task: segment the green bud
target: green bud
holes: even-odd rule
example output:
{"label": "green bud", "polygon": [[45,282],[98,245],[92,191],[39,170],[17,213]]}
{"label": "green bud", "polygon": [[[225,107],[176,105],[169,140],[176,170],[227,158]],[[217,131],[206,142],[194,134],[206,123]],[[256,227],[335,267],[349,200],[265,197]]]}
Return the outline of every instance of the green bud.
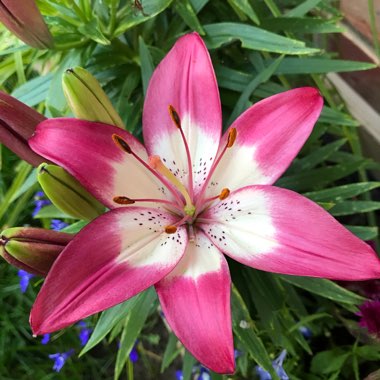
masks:
{"label": "green bud", "polygon": [[37,178],[43,190],[47,196],[57,208],[69,215],[79,219],[93,219],[104,212],[104,206],[99,202],[89,193],[82,186],[79,182],[62,168],[56,165],[42,164],[38,167]]}
{"label": "green bud", "polygon": [[53,263],[69,242],[73,239],[74,235],[62,232],[54,231],[41,228],[27,227],[15,227],[4,230],[1,234],[0,239],[0,255],[9,263],[20,269],[22,269],[30,273],[42,276],[46,276]]}
{"label": "green bud", "polygon": [[78,118],[90,121],[95,121],[117,126],[124,129],[124,125],[120,117],[114,108],[111,102],[101,87],[96,78],[83,68],[79,67],[67,70],[63,75],[63,90],[69,105],[74,115]]}

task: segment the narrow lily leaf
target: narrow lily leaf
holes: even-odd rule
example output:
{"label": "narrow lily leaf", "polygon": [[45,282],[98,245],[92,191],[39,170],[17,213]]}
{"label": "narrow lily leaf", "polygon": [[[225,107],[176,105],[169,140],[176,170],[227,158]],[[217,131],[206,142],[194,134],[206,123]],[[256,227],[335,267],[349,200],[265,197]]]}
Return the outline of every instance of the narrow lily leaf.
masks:
{"label": "narrow lily leaf", "polygon": [[183,375],[183,380],[190,380],[193,368],[196,362],[196,360],[191,354],[191,353],[186,350],[185,353],[183,360],[183,369],[182,367]]}
{"label": "narrow lily leaf", "polygon": [[355,201],[346,201],[336,204],[330,211],[331,214],[335,216],[339,216],[355,214],[364,213],[372,211],[379,210],[380,208],[380,202],[374,201],[365,201],[357,200]]}
{"label": "narrow lily leaf", "polygon": [[29,175],[23,183],[13,195],[9,202],[11,202],[15,201],[18,198],[31,188],[37,183],[37,169],[34,169]]}
{"label": "narrow lily leaf", "polygon": [[356,127],[360,124],[349,115],[339,111],[333,109],[329,107],[325,106],[322,111],[321,116],[319,120],[322,123],[326,123],[334,125]]}
{"label": "narrow lily leaf", "polygon": [[142,294],[138,301],[130,311],[123,330],[120,343],[120,348],[117,355],[115,369],[114,379],[117,380],[119,377],[133,347],[140,333],[151,310],[157,306],[157,297],[153,288],[149,288]]}
{"label": "narrow lily leaf", "polygon": [[287,31],[295,33],[339,33],[344,31],[344,29],[336,24],[338,20],[334,19],[328,20],[317,18],[301,18],[291,17],[293,18],[285,17],[279,17],[275,18],[267,19],[262,20],[261,25],[263,28],[273,32]]}
{"label": "narrow lily leaf", "polygon": [[145,96],[148,85],[149,82],[151,77],[154,70],[154,66],[151,54],[142,37],[140,35],[139,40],[139,49],[141,65],[141,75],[142,79],[144,96]]}
{"label": "narrow lily leaf", "polygon": [[81,33],[87,37],[100,44],[104,45],[108,45],[112,42],[107,38],[105,36],[101,30],[99,19],[95,16],[96,17],[93,17],[91,21],[85,24],[80,25],[77,30]]}
{"label": "narrow lily leaf", "polygon": [[245,349],[260,366],[270,373],[273,379],[279,379],[273,369],[271,361],[260,338],[255,333],[253,329],[253,324],[246,306],[241,296],[235,287],[232,288],[232,302],[233,324],[233,330],[243,345]]}
{"label": "narrow lily leaf", "polygon": [[238,40],[240,40],[243,48],[293,55],[313,54],[319,52],[319,49],[305,47],[304,43],[300,41],[288,38],[266,31],[262,29],[245,24],[228,22],[223,23],[219,23],[204,25],[206,33],[205,41],[208,48],[211,49],[215,49],[225,44]]}
{"label": "narrow lily leaf", "polygon": [[327,160],[333,152],[337,151],[338,149],[346,143],[347,139],[341,139],[332,143],[321,146],[305,157],[294,162],[291,167],[291,172],[296,172],[311,169],[315,167],[319,164]]}
{"label": "narrow lily leaf", "polygon": [[180,353],[180,349],[177,348],[177,344],[178,340],[176,336],[172,333],[170,333],[168,342],[164,352],[162,361],[161,365],[161,369],[160,372],[163,373],[170,365]]}
{"label": "narrow lily leaf", "polygon": [[301,17],[308,13],[311,10],[317,6],[321,1],[322,0],[306,0],[290,11],[286,13],[286,17],[292,18],[293,17]]}
{"label": "narrow lily leaf", "polygon": [[248,0],[228,0],[228,1],[232,7],[237,9],[244,14],[250,18],[255,24],[259,25],[260,23],[259,18],[250,4]]}
{"label": "narrow lily leaf", "polygon": [[11,95],[27,105],[31,107],[37,105],[46,99],[53,76],[53,74],[47,74],[47,75],[34,78],[25,83],[14,90]]}
{"label": "narrow lily leaf", "polygon": [[323,168],[313,169],[307,172],[304,172],[280,178],[277,182],[278,186],[300,191],[305,191],[313,188],[316,186],[325,186],[332,182],[344,177],[356,171],[360,168],[365,166],[365,160],[360,160],[356,162],[344,163]]}
{"label": "narrow lily leaf", "polygon": [[276,70],[278,66],[281,62],[284,56],[280,56],[279,58],[274,61],[267,67],[262,71],[248,84],[243,92],[240,97],[233,110],[227,124],[229,125],[241,114],[242,114],[249,104],[247,104],[252,93],[260,84],[267,81],[273,74]]}
{"label": "narrow lily leaf", "polygon": [[335,187],[312,192],[305,193],[304,195],[311,199],[315,201],[340,201],[349,198],[354,197],[380,187],[380,182],[364,182],[360,183],[356,183],[345,185]]}
{"label": "narrow lily leaf", "polygon": [[124,302],[109,309],[104,311],[101,315],[91,336],[89,340],[85,346],[82,350],[79,356],[81,356],[90,350],[102,341],[111,330],[136,307],[137,304],[141,303],[145,293],[140,293],[134,297]]}
{"label": "narrow lily leaf", "polygon": [[61,230],[62,232],[73,233],[77,233],[90,222],[88,221],[79,221],[74,223],[70,225],[69,225]]}
{"label": "narrow lily leaf", "polygon": [[73,217],[65,213],[57,208],[57,207],[53,205],[49,205],[44,207],[35,215],[35,218],[39,219],[44,218],[53,218],[64,219],[68,218],[73,219]]}
{"label": "narrow lily leaf", "polygon": [[196,13],[200,12],[205,5],[210,1],[208,0],[190,0],[192,6]]}
{"label": "narrow lily leaf", "polygon": [[378,231],[379,233],[378,227],[358,226],[345,225],[346,228],[356,235],[356,236],[365,241],[373,240],[374,239],[378,236]]}
{"label": "narrow lily leaf", "polygon": [[283,280],[295,286],[299,287],[317,295],[330,299],[334,301],[351,305],[356,305],[361,304],[366,299],[341,287],[334,282],[325,279],[315,278],[309,278],[296,276],[280,275],[279,277]]}
{"label": "narrow lily leaf", "polygon": [[114,33],[114,38],[122,34],[129,29],[154,17],[158,14],[165,10],[172,2],[172,0],[143,0],[143,9],[142,11],[132,6],[129,3],[122,8],[119,12],[119,17],[118,26]]}
{"label": "narrow lily leaf", "polygon": [[177,0],[174,5],[174,9],[188,26],[192,29],[198,32],[200,34],[204,36],[205,32],[189,0]]}
{"label": "narrow lily leaf", "polygon": [[373,63],[344,60],[338,60],[322,58],[300,58],[286,57],[277,68],[276,73],[279,74],[309,74],[320,73],[343,72],[366,70],[375,68],[377,66]]}

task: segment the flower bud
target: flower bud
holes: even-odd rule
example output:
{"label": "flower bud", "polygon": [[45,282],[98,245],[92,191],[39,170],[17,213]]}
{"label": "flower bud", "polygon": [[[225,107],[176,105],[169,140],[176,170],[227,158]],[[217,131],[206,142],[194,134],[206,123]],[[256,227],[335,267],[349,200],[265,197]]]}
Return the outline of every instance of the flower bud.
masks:
{"label": "flower bud", "polygon": [[41,49],[51,48],[53,45],[53,39],[34,0],[2,0],[0,3],[0,20],[10,31],[27,44],[33,47]]}
{"label": "flower bud", "polygon": [[11,96],[0,91],[0,142],[2,143],[15,153],[21,158],[34,166],[37,166],[43,162],[48,161],[32,151],[28,144],[28,140],[33,134],[38,123],[39,123],[45,119],[45,117],[36,111]]}
{"label": "flower bud", "polygon": [[0,237],[0,255],[9,263],[20,269],[24,270],[35,275],[46,276],[50,268],[55,260],[68,243],[73,239],[74,235],[66,233],[48,230],[47,229],[30,227],[15,227],[4,230]]}
{"label": "flower bud", "polygon": [[120,117],[114,108],[111,102],[101,87],[97,79],[86,70],[80,67],[76,67],[68,70],[63,74],[63,90],[69,105],[72,111],[76,117],[84,120],[100,122],[124,128],[124,125]]}
{"label": "flower bud", "polygon": [[41,164],[38,169],[37,178],[44,192],[54,205],[67,214],[76,218],[83,219],[93,219],[104,212],[104,206],[99,202],[89,193],[85,190],[79,182],[62,168],[55,165]]}

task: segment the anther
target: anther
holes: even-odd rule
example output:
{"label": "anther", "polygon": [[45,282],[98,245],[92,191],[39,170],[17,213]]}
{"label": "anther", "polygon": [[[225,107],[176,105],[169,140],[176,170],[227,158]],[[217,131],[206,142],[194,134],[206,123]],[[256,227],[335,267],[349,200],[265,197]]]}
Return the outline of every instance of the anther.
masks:
{"label": "anther", "polygon": [[179,116],[177,112],[173,106],[171,105],[169,105],[168,110],[169,108],[169,113],[171,118],[178,129],[181,129],[181,121]]}
{"label": "anther", "polygon": [[169,225],[165,227],[165,232],[168,234],[173,234],[177,231],[177,227],[173,225]]}
{"label": "anther", "polygon": [[118,204],[127,205],[136,203],[135,202],[135,201],[127,197],[123,196],[115,196],[113,199],[114,202]]}
{"label": "anther", "polygon": [[227,143],[227,148],[228,148],[232,147],[236,139],[237,133],[237,132],[236,128],[231,128],[229,131]]}
{"label": "anther", "polygon": [[226,199],[229,195],[230,194],[230,190],[227,188],[223,188],[219,196],[219,199],[222,200]]}
{"label": "anther", "polygon": [[127,142],[120,136],[116,134],[112,134],[112,138],[117,147],[129,154],[132,154],[132,150]]}

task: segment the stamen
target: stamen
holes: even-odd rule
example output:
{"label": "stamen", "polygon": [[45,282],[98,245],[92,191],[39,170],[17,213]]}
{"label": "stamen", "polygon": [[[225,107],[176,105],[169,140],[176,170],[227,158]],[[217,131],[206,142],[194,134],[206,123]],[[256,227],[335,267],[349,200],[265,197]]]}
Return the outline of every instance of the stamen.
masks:
{"label": "stamen", "polygon": [[127,197],[123,196],[115,196],[113,199],[114,202],[118,204],[127,205],[136,203],[135,202],[135,201]]}
{"label": "stamen", "polygon": [[192,200],[193,198],[193,174],[191,156],[188,144],[182,128],[181,121],[180,117],[175,109],[172,105],[169,105],[168,110],[169,108],[169,113],[173,121],[176,126],[180,131],[181,135],[185,148],[187,157],[188,167],[188,171],[189,181],[188,186],[190,197]]}
{"label": "stamen", "polygon": [[177,112],[172,105],[169,105],[169,113],[173,121],[177,128],[181,129],[181,121],[179,116]]}
{"label": "stamen", "polygon": [[157,171],[163,176],[169,180],[179,191],[183,196],[186,202],[185,210],[187,207],[187,209],[194,208],[192,201],[188,192],[186,188],[170,170],[164,165],[159,156],[155,155],[156,156],[150,156],[149,159],[149,163],[151,167]]}
{"label": "stamen", "polygon": [[[237,131],[236,128],[230,128],[228,135],[227,142],[222,151],[218,157],[214,162],[211,168],[200,192],[196,203],[196,208],[199,209],[199,203],[204,201],[202,199],[207,187],[208,183],[210,180],[222,158],[227,150],[233,146],[236,140],[237,135]],[[228,192],[227,197],[229,194]],[[222,193],[224,189],[223,188]]]}
{"label": "stamen", "polygon": [[112,138],[114,142],[120,149],[129,154],[132,154],[132,151],[128,143],[120,136],[116,134],[114,134],[113,133]]}
{"label": "stamen", "polygon": [[124,196],[115,196],[113,199],[114,202],[118,204],[124,205],[128,205],[133,204],[137,202],[145,202],[160,203],[169,205],[172,207],[177,209],[182,212],[184,210],[176,204],[170,201],[161,199],[132,199],[128,197]]}
{"label": "stamen", "polygon": [[165,227],[165,232],[168,234],[173,234],[177,231],[177,227],[174,225],[169,225]]}
{"label": "stamen", "polygon": [[223,188],[219,196],[219,199],[222,200],[226,199],[229,195],[230,194],[230,190],[228,188],[224,188],[224,190]]}
{"label": "stamen", "polygon": [[177,199],[178,205],[182,205],[182,201],[180,197],[175,188],[167,181],[155,171],[145,162],[137,155],[133,152],[128,143],[120,136],[116,134],[112,134],[112,138],[116,146],[125,152],[132,155],[135,158],[147,169],[167,187],[167,188],[174,196]]}

